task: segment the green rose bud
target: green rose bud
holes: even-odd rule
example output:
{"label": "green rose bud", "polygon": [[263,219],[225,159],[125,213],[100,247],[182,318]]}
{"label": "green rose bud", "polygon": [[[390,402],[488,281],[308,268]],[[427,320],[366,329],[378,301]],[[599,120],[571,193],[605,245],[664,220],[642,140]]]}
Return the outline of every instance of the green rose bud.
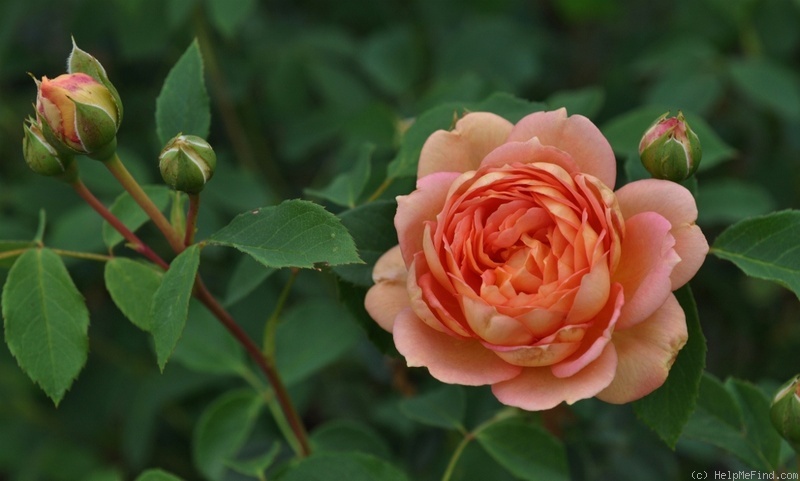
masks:
{"label": "green rose bud", "polygon": [[55,176],[69,180],[70,176],[74,173],[73,164],[74,156],[60,152],[47,140],[42,130],[42,125],[36,120],[29,118],[24,126],[23,149],[24,158],[29,167],[38,174],[46,176]]}
{"label": "green rose bud", "polygon": [[698,168],[702,155],[702,151],[699,139],[695,133],[691,130],[680,110],[677,117],[667,118],[669,112],[663,115],[646,131],[639,145],[639,152],[642,163],[653,177],[677,182],[689,178]]}
{"label": "green rose bud", "polygon": [[197,136],[180,134],[168,142],[159,157],[159,167],[165,183],[177,190],[191,194],[195,194],[201,192],[214,173],[216,166],[216,156],[210,145],[203,139]]}
{"label": "green rose bud", "polygon": [[46,126],[45,135],[49,132],[56,141],[73,152],[101,159],[107,158],[109,153],[113,153],[116,141],[116,134],[120,119],[115,100],[107,88],[89,75],[82,73],[60,75],[52,80],[45,77],[36,82],[38,89],[36,107],[37,114]]}
{"label": "green rose bud", "polygon": [[118,127],[122,119],[123,109],[121,99],[116,88],[109,80],[105,69],[99,61],[93,56],[77,47],[76,41],[72,38],[73,47],[67,61],[68,73],[72,74],[79,73],[83,73],[89,75],[108,89],[116,105],[116,109],[118,117],[117,122]]}
{"label": "green rose bud", "polygon": [[786,384],[779,390],[774,399],[770,411],[770,415],[773,425],[780,434],[787,440],[794,450],[800,453],[800,374]]}

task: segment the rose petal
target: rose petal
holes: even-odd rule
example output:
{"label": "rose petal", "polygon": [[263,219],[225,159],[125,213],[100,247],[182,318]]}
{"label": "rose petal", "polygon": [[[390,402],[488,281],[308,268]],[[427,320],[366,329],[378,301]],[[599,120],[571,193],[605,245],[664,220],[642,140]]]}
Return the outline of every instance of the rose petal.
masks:
{"label": "rose petal", "polygon": [[663,217],[655,212],[642,212],[627,219],[625,225],[626,233],[622,243],[622,256],[618,267],[612,277],[613,281],[623,284],[626,300],[617,327],[622,331],[647,318],[661,306],[672,291],[670,275],[674,267],[680,260],[673,249],[674,239],[670,233],[671,224]]}
{"label": "rose petal", "polygon": [[524,164],[528,164],[541,162],[554,164],[559,166],[568,173],[575,174],[579,172],[579,168],[567,152],[548,145],[543,145],[539,138],[533,138],[522,142],[509,142],[500,146],[487,155],[480,164],[480,168],[497,168],[516,163]]}
{"label": "rose petal", "polygon": [[525,117],[519,121],[509,135],[507,142],[521,141],[525,142],[536,136],[544,146],[553,146],[568,153],[574,160],[581,172],[590,174],[598,178],[607,186],[613,189],[616,178],[616,160],[610,145],[598,128],[587,118],[579,115],[567,116],[567,110],[563,108],[555,111],[545,112],[536,112]]}
{"label": "rose petal", "polygon": [[617,365],[617,355],[613,344],[609,343],[597,359],[572,377],[560,378],[554,376],[549,368],[525,368],[518,377],[492,385],[492,390],[498,400],[504,404],[532,411],[550,409],[564,401],[570,404],[582,399],[590,398],[608,386],[613,380]]}
{"label": "rose petal", "polygon": [[475,340],[461,340],[432,329],[420,320],[411,309],[405,309],[399,313],[395,321],[393,333],[396,347],[405,358],[408,366],[415,367],[427,367],[431,375],[442,382],[475,386],[495,383],[513,378],[519,374],[522,368],[511,365],[503,361]]}
{"label": "rose petal", "polygon": [[708,243],[700,228],[694,224],[697,218],[697,209],[695,201],[690,192],[682,186],[673,182],[654,179],[647,179],[630,183],[619,189],[616,193],[623,216],[627,219],[641,212],[651,211],[659,213],[672,224],[671,232],[676,242],[674,248],[681,260],[672,271],[671,278],[672,291],[679,288],[694,276],[702,264],[708,251]]}
{"label": "rose petal", "polygon": [[649,394],[663,384],[680,349],[685,345],[688,336],[684,312],[674,295],[670,295],[662,307],[646,320],[627,330],[614,333],[613,344],[617,351],[619,359],[615,378],[609,386],[596,396],[600,399],[611,403],[620,404],[630,402]]}
{"label": "rose petal", "polygon": [[611,340],[614,328],[625,300],[622,288],[619,284],[614,284],[610,289],[607,302],[595,318],[581,341],[581,348],[574,353],[568,358],[558,364],[552,366],[552,373],[559,378],[573,377],[601,355]]}
{"label": "rose petal", "polygon": [[421,178],[417,182],[417,189],[408,195],[397,197],[398,206],[394,221],[405,265],[409,267],[415,253],[422,250],[422,236],[426,221],[433,221],[444,205],[447,193],[453,182],[460,174],[449,172],[440,172]]}
{"label": "rose petal", "polygon": [[484,112],[475,112],[466,115],[457,122],[454,130],[450,131],[440,130],[432,134],[422,147],[418,167],[418,178],[437,172],[464,172],[477,169],[481,161],[486,155],[505,141],[513,126],[509,121],[495,114]]}
{"label": "rose petal", "polygon": [[373,279],[376,283],[369,290],[365,298],[365,308],[373,319],[384,329],[391,332],[396,315],[405,308],[410,306],[410,297],[406,286],[407,278],[407,271],[402,258],[399,246],[395,246],[379,258],[373,270]]}

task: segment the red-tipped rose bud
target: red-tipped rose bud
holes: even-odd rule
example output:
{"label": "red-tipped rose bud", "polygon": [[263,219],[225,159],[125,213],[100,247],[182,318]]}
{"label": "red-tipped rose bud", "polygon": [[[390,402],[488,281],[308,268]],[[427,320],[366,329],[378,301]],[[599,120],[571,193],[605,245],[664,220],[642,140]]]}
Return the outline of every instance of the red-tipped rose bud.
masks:
{"label": "red-tipped rose bud", "polygon": [[639,145],[639,155],[644,166],[655,178],[675,181],[681,181],[693,175],[700,163],[702,152],[699,139],[695,133],[691,130],[682,113],[679,111],[677,117],[667,117],[669,112],[661,116],[645,133]]}
{"label": "red-tipped rose bud", "polygon": [[123,109],[121,99],[116,88],[109,80],[105,69],[97,59],[86,51],[79,49],[73,37],[73,48],[68,58],[67,64],[68,68],[68,73],[72,74],[79,73],[83,73],[88,75],[104,85],[109,91],[116,104],[118,115],[117,126],[121,122],[123,114]]}
{"label": "red-tipped rose bud", "polygon": [[87,74],[77,73],[61,75],[52,80],[45,77],[37,83],[38,91],[36,107],[38,114],[57,140],[74,152],[91,156],[98,155],[104,159],[109,146],[113,147],[120,118],[117,104],[108,88]]}
{"label": "red-tipped rose bud", "polygon": [[773,425],[780,434],[787,440],[794,450],[800,453],[800,374],[782,387],[777,393],[773,401],[770,411],[770,415]]}
{"label": "red-tipped rose bud", "polygon": [[56,176],[62,178],[68,179],[73,170],[71,165],[74,159],[72,155],[66,154],[60,152],[48,142],[43,133],[41,124],[36,120],[29,118],[24,126],[23,149],[24,158],[29,167],[38,174],[46,176]]}
{"label": "red-tipped rose bud", "polygon": [[176,190],[192,194],[201,192],[214,173],[216,165],[216,156],[211,146],[202,138],[192,135],[178,135],[169,141],[159,156],[159,165],[162,176],[165,182]]}

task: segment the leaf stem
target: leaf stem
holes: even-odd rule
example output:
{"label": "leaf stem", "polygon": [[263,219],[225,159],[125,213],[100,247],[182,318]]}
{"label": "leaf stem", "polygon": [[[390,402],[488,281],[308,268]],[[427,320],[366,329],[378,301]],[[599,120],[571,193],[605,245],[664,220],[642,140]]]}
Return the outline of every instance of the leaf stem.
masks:
{"label": "leaf stem", "polygon": [[129,229],[95,197],[80,179],[76,179],[71,185],[78,195],[86,201],[94,210],[126,239],[134,250],[161,267],[165,270],[169,268],[168,264],[146,244],[143,242]]}
{"label": "leaf stem", "polygon": [[112,174],[140,207],[144,210],[165,237],[174,251],[177,253],[183,252],[185,246],[181,237],[158,208],[144,191],[139,184],[132,176],[121,161],[118,155],[116,153],[103,163]]}
{"label": "leaf stem", "polygon": [[279,318],[289,294],[292,286],[300,270],[296,268],[292,270],[289,278],[278,298],[275,308],[265,324],[262,352],[265,357],[270,360],[274,360],[275,350],[275,334]]}
{"label": "leaf stem", "polygon": [[366,202],[368,203],[376,200],[389,188],[395,179],[392,177],[387,177],[383,182],[369,197]]}
{"label": "leaf stem", "polygon": [[38,246],[31,246],[23,248],[1,252],[0,253],[0,260],[14,257],[23,254],[32,248],[36,248]]}
{"label": "leaf stem", "polygon": [[508,408],[500,411],[494,416],[481,424],[471,432],[463,433],[464,437],[456,448],[440,481],[449,481],[453,474],[458,461],[469,443],[477,437],[478,433],[492,425],[513,416],[517,413],[516,409]]}
{"label": "leaf stem", "polygon": [[107,262],[113,259],[113,256],[83,252],[74,251],[55,248],[48,248],[52,251],[61,256],[76,258],[78,259],[91,260],[103,262]]}
{"label": "leaf stem", "polygon": [[184,241],[184,245],[188,246],[193,243],[195,234],[200,203],[200,195],[195,193],[196,194],[188,194],[190,204],[187,216],[186,227]]}
{"label": "leaf stem", "polygon": [[242,345],[264,374],[272,387],[281,410],[289,425],[293,434],[300,446],[300,456],[304,457],[309,455],[311,451],[307,433],[296,411],[286,388],[272,362],[266,358],[259,348],[248,336],[218,301],[213,297],[199,277],[198,277],[195,286],[196,297],[221,321],[224,326],[236,339]]}

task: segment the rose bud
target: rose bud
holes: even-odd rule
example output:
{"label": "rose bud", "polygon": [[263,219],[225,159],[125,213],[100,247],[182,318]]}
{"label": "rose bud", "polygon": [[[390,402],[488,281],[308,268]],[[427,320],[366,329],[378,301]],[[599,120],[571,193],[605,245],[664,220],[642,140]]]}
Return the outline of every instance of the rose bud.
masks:
{"label": "rose bud", "polygon": [[643,165],[655,178],[676,181],[680,181],[688,178],[697,170],[702,156],[702,151],[699,139],[695,133],[691,130],[682,113],[679,111],[677,117],[667,117],[669,112],[663,115],[646,131],[639,145],[639,153]]}
{"label": "rose bud", "polygon": [[195,194],[201,192],[206,184],[213,176],[216,165],[216,156],[211,146],[203,139],[197,136],[180,134],[168,142],[159,157],[159,167],[165,183],[177,190],[191,194]]}
{"label": "rose bud", "polygon": [[109,146],[113,147],[119,122],[119,112],[116,103],[109,89],[86,73],[63,74],[51,80],[46,77],[37,82],[38,91],[36,109],[39,115],[58,141],[76,153],[103,157]]}
{"label": "rose bud", "polygon": [[800,452],[800,374],[786,384],[779,390],[774,399],[770,411],[770,415],[773,425],[780,434],[787,440],[794,450]]}
{"label": "rose bud", "polygon": [[68,68],[68,73],[72,74],[79,73],[83,73],[88,75],[105,86],[109,90],[117,108],[118,117],[117,124],[121,122],[123,113],[123,109],[121,99],[117,90],[109,80],[105,69],[95,57],[77,47],[73,37],[73,48],[68,58],[67,64]]}
{"label": "rose bud", "polygon": [[24,126],[23,149],[24,158],[29,167],[35,172],[40,175],[49,176],[62,176],[71,171],[70,167],[74,159],[71,155],[61,153],[47,141],[42,131],[41,124],[36,120],[29,118]]}

